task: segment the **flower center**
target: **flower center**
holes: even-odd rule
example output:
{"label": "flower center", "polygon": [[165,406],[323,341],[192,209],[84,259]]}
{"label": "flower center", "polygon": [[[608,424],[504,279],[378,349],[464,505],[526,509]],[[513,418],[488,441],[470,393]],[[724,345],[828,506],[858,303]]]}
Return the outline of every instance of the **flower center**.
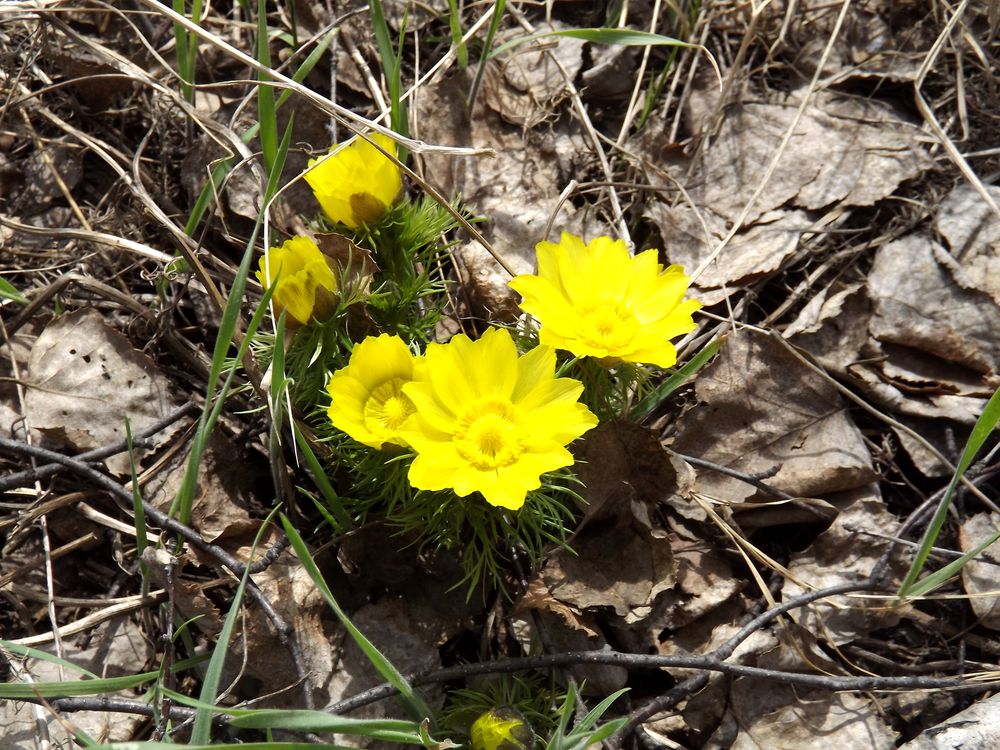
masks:
{"label": "flower center", "polygon": [[617,301],[605,300],[581,311],[581,338],[593,347],[605,349],[611,352],[627,347],[633,340],[639,326],[637,319],[629,307]]}
{"label": "flower center", "polygon": [[486,402],[468,410],[461,420],[455,438],[457,453],[478,470],[489,470],[508,466],[516,462],[523,452],[517,429],[515,408],[508,402]]}
{"label": "flower center", "polygon": [[413,403],[401,390],[404,380],[397,378],[381,384],[374,389],[365,404],[364,411],[364,419],[366,427],[376,434],[397,431],[415,410]]}

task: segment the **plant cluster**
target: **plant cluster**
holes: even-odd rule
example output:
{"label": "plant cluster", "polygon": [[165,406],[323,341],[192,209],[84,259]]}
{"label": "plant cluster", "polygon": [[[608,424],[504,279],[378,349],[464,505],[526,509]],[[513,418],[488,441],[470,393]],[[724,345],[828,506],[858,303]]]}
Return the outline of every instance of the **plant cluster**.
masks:
{"label": "plant cluster", "polygon": [[537,245],[538,272],[511,280],[526,315],[514,329],[491,325],[474,337],[462,332],[441,343],[435,337],[436,325],[444,315],[442,259],[459,207],[401,197],[402,181],[393,140],[377,134],[357,137],[312,162],[305,176],[323,212],[312,236],[294,236],[260,257],[257,279],[269,293],[278,333],[273,339],[258,336],[258,349],[282,387],[275,400],[288,400],[307,420],[325,448],[326,473],[343,478],[328,517],[360,522],[377,518],[417,537],[424,546],[460,550],[470,595],[483,580],[503,586],[506,550],[521,550],[533,564],[548,543],[562,543],[573,515],[574,457],[567,447],[603,420],[627,414],[627,403],[649,374],[645,366],[671,367],[678,357],[671,339],[692,331],[698,302],[684,298],[690,281],[679,266],[662,267],[655,249],[631,257],[623,241],[601,236],[589,242],[565,232],[558,243],[542,242]]}

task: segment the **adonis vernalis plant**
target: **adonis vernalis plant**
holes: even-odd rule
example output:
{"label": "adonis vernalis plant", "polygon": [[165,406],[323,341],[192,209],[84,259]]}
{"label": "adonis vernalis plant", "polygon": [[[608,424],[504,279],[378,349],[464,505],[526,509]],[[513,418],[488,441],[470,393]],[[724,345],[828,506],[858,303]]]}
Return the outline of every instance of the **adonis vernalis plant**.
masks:
{"label": "adonis vernalis plant", "polygon": [[[377,222],[393,204],[400,193],[402,185],[400,169],[396,164],[365,138],[359,136],[334,149],[331,154],[309,162],[310,168],[304,176],[327,218],[351,229]],[[396,155],[396,145],[389,137],[379,134],[372,134],[366,137],[376,143],[388,153]]]}
{"label": "adonis vernalis plant", "polygon": [[536,246],[538,275],[519,275],[509,285],[522,296],[521,308],[538,320],[540,343],[567,351],[579,357],[592,357],[610,365],[620,362],[651,364],[661,367],[672,367],[677,362],[677,352],[670,340],[695,329],[692,314],[702,306],[694,299],[683,299],[691,280],[677,264],[665,268],[659,263],[657,250],[648,250],[631,257],[623,241],[601,236],[587,243],[580,237],[564,232],[559,243],[541,242]]}

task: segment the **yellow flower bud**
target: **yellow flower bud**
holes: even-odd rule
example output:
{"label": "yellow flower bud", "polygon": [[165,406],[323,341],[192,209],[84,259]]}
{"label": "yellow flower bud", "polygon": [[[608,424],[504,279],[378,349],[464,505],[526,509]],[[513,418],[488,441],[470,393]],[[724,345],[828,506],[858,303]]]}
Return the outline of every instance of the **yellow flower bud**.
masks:
{"label": "yellow flower bud", "polygon": [[261,257],[256,277],[265,288],[275,285],[272,301],[276,314],[286,310],[289,324],[307,325],[312,319],[325,320],[334,312],[338,290],[336,277],[328,259],[310,238],[303,236],[296,236],[284,242],[280,247],[271,248],[266,256]]}
{"label": "yellow flower bud", "polygon": [[[324,213],[330,220],[352,228],[376,222],[394,202],[401,190],[402,182],[399,166],[362,137],[356,137],[344,145],[340,146],[329,156],[309,161],[310,169],[305,175],[305,179],[312,189]],[[380,134],[371,134],[370,139],[394,156],[397,152],[395,144],[390,138]]]}
{"label": "yellow flower bud", "polygon": [[500,706],[484,713],[473,723],[469,733],[473,750],[530,750],[534,745],[534,732],[521,713],[511,706]]}

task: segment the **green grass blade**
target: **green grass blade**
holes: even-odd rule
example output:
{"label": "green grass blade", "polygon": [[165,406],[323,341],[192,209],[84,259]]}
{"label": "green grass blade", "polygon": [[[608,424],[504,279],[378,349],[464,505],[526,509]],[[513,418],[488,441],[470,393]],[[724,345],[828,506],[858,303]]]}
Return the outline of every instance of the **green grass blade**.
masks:
{"label": "green grass blade", "polygon": [[[261,70],[258,74],[257,98],[258,106],[258,118],[262,153],[266,171],[269,176],[274,173],[278,145],[276,111],[274,91],[269,84],[272,80],[270,74]],[[269,31],[267,23],[266,0],[258,0],[257,9],[257,61],[267,68],[271,68],[269,44]]]}
{"label": "green grass blade", "polygon": [[98,675],[66,660],[43,651],[12,642],[0,639],[0,650],[7,654],[25,658],[30,658],[55,664],[69,671],[75,672],[90,679],[98,679]]}
{"label": "green grass blade", "polygon": [[[190,742],[197,744],[207,744],[211,739],[212,720],[216,712],[214,705],[218,692],[229,644],[236,625],[250,574],[249,564],[245,569],[214,647],[204,676],[200,693],[201,706],[197,708],[191,732]],[[277,511],[276,507],[259,528],[253,543],[252,550],[256,550],[272,521],[273,516]]]}
{"label": "green grass blade", "polygon": [[321,710],[244,708],[218,706],[166,689],[165,694],[176,703],[200,710],[204,709],[216,714],[228,716],[229,725],[241,728],[270,729],[339,733],[383,739],[409,735],[412,740],[419,737],[419,723],[410,720],[386,718],[378,719],[364,719],[340,716]]}
{"label": "green grass blade", "polygon": [[[946,520],[949,507],[958,483],[969,467],[983,444],[1000,421],[1000,387],[991,397],[973,428],[951,481],[928,526],[912,564],[897,594],[897,599],[902,599],[911,594],[914,589],[914,585],[924,566]],[[970,554],[952,562],[942,570],[958,571],[975,554]],[[961,561],[961,565],[955,565]]]}
{"label": "green grass blade", "polygon": [[336,520],[339,532],[345,531],[353,526],[350,517],[344,508],[336,491],[331,483],[308,441],[295,421],[292,420],[292,429],[297,446],[309,469],[316,485],[322,495],[328,509]]}
{"label": "green grass blade", "polygon": [[53,698],[108,694],[134,688],[156,679],[159,672],[147,672],[139,674],[112,678],[84,679],[80,680],[26,683],[0,683],[0,699],[19,699],[37,697]]}
{"label": "green grass blade", "polygon": [[487,63],[494,54],[491,50],[492,44],[498,30],[505,7],[505,0],[495,0],[493,12],[484,42],[484,51],[479,61],[473,83],[469,93],[468,107],[470,115],[473,111]]}
{"label": "green grass blade", "polygon": [[391,662],[381,653],[353,623],[341,608],[312,558],[303,540],[289,520],[282,514],[281,519],[286,533],[299,560],[337,617],[379,674],[398,690],[403,704],[418,721],[433,715],[423,700]]}
{"label": "green grass blade", "polygon": [[574,729],[577,730],[587,730],[594,726],[597,722],[616,700],[629,691],[629,688],[622,688],[615,692],[605,698],[584,717],[578,721]]}
{"label": "green grass blade", "polygon": [[719,337],[705,345],[700,351],[659,385],[638,401],[629,412],[629,420],[638,421],[648,414],[706,365],[718,352],[725,337]]}
{"label": "green grass blade", "polygon": [[275,330],[275,335],[270,368],[271,372],[271,380],[269,394],[272,412],[271,429],[271,441],[278,440],[284,419],[284,398],[287,391],[288,383],[285,370],[285,350],[286,314],[283,310],[278,318]]}
{"label": "green grass blade", "polygon": [[[175,51],[177,60],[178,74],[181,80],[181,90],[183,98],[190,103],[193,102],[193,84],[194,59],[192,49],[196,51],[197,43],[182,25],[175,23],[174,28]],[[184,0],[173,0],[172,7],[175,12],[181,15],[187,14]]]}
{"label": "green grass blade", "polygon": [[0,276],[0,298],[10,299],[22,304],[26,304],[28,301],[11,283]]}
{"label": "green grass blade", "polygon": [[399,742],[407,744],[420,744],[419,726],[416,722],[390,719],[359,719],[336,716],[320,711],[298,710],[277,710],[262,709],[248,712],[230,719],[230,725],[241,728],[265,729],[269,728],[305,732],[323,732],[347,734],[366,737],[387,742]]}
{"label": "green grass blade", "polygon": [[643,108],[636,122],[636,129],[641,130],[656,108],[656,103],[663,91],[669,79],[669,74],[674,68],[678,53],[678,48],[674,48],[669,51],[667,60],[659,74],[653,79],[644,96]]}
{"label": "green grass blade", "polygon": [[1000,538],[1000,532],[999,531],[973,549],[954,560],[942,568],[928,575],[912,585],[908,592],[908,596],[922,596],[947,582],[955,575],[961,572],[962,568],[971,560],[978,556]]}
{"label": "green grass blade", "polygon": [[[212,171],[209,180],[202,189],[191,211],[185,226],[185,233],[191,236],[199,225],[211,201],[237,162],[234,156],[221,161]],[[291,77],[300,84],[320,60],[331,44],[338,30],[334,29],[324,36]],[[239,137],[245,144],[256,138],[259,131],[259,124],[255,123]],[[275,104],[275,110],[279,109],[292,94],[286,90],[281,93]]]}
{"label": "green grass blade", "polygon": [[142,593],[147,594],[149,589],[148,576],[148,566],[142,562],[142,556],[148,545],[147,529],[139,485],[133,442],[133,438],[130,421],[126,415],[125,422],[125,428],[132,486],[133,511],[136,531],[136,556],[138,560],[142,579]]}
{"label": "green grass blade", "polygon": [[[261,217],[259,217],[249,240],[245,254],[230,290],[230,296],[223,314],[213,353],[204,408],[194,435],[187,468],[177,495],[170,509],[170,514],[177,516],[182,523],[187,523],[190,517],[197,481],[198,469],[211,432],[220,415],[237,369],[234,365],[216,395],[215,386],[221,376],[227,354],[234,335],[253,255],[253,251],[261,225]],[[236,362],[241,362],[257,329],[267,311],[267,306],[274,287],[267,290],[250,323],[238,351]]]}
{"label": "green grass blade", "polygon": [[456,52],[456,60],[461,70],[467,69],[468,61],[468,51],[466,46],[462,40],[463,36],[461,21],[457,0],[448,0],[449,4],[449,26],[452,39]]}
{"label": "green grass blade", "polygon": [[289,120],[275,154],[265,191],[265,204],[269,205],[271,201],[277,192],[288,151],[290,146],[294,122],[294,116],[290,116]]}
{"label": "green grass blade", "polygon": [[512,39],[500,45],[487,54],[490,59],[516,47],[539,39],[551,37],[565,37],[579,39],[594,43],[628,46],[669,46],[691,48],[701,48],[698,45],[655,33],[619,28],[581,28],[541,32]]}
{"label": "green grass blade", "polygon": [[[385,77],[389,87],[390,121],[392,130],[405,136],[409,133],[405,103],[401,98],[401,63],[402,43],[405,33],[401,29],[399,49],[394,47],[385,17],[381,0],[369,0],[370,17]],[[406,156],[405,152],[401,147],[397,158],[404,162]],[[402,29],[405,29],[405,15]]]}

